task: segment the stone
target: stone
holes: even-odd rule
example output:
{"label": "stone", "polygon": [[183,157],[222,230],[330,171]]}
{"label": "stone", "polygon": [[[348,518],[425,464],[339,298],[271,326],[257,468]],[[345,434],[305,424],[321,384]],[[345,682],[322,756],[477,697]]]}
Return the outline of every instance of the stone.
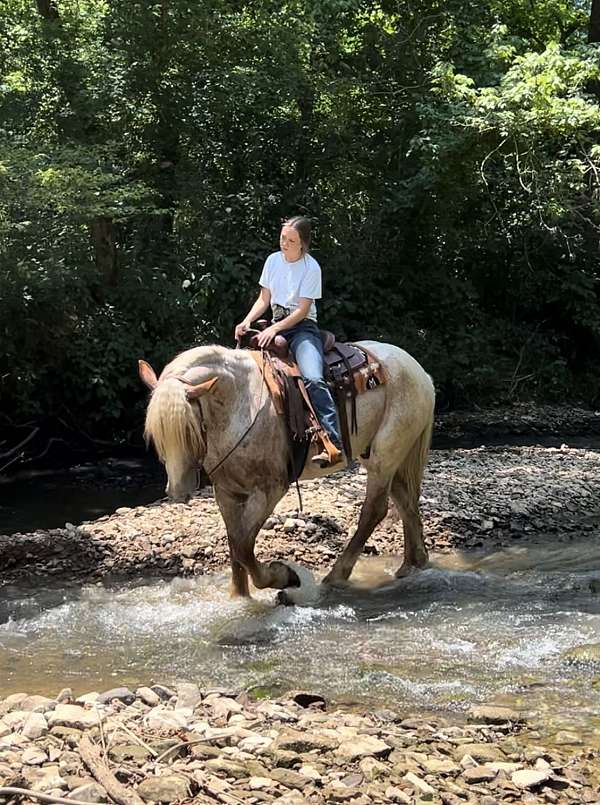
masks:
{"label": "stone", "polygon": [[213,773],[223,773],[228,777],[232,777],[236,779],[243,779],[248,777],[247,769],[243,764],[221,757],[206,760],[205,766],[207,770]]}
{"label": "stone", "polygon": [[23,711],[34,712],[34,711],[43,713],[51,709],[55,706],[55,700],[49,698],[44,696],[36,695],[31,695],[22,700],[19,706],[19,710]]}
{"label": "stone", "polygon": [[21,709],[20,706],[21,702],[27,699],[28,695],[25,693],[18,693],[16,694],[12,694],[6,697],[3,702],[3,705],[6,709],[6,713],[10,712],[16,709]]}
{"label": "stone", "polygon": [[270,737],[258,735],[253,735],[241,739],[237,747],[242,751],[254,754],[261,754],[265,752],[268,747],[272,744],[274,739]]}
{"label": "stone", "polygon": [[49,727],[45,717],[40,713],[31,713],[23,725],[22,734],[31,740],[35,740],[47,734]]}
{"label": "stone", "polygon": [[87,729],[99,725],[100,721],[105,719],[104,714],[100,714],[97,710],[87,710],[76,705],[66,704],[58,704],[55,709],[48,715],[48,724],[50,728],[57,726],[62,726],[80,729]]}
{"label": "stone", "polygon": [[136,696],[143,702],[149,706],[154,707],[160,704],[161,699],[159,695],[149,687],[142,686],[136,690]]}
{"label": "stone", "polygon": [[550,778],[550,772],[547,770],[527,770],[525,769],[517,771],[512,774],[511,779],[514,785],[521,789],[530,789],[539,786]]}
{"label": "stone", "polygon": [[372,782],[388,774],[389,772],[388,766],[371,756],[368,756],[361,759],[359,767],[364,777],[368,782]]}
{"label": "stone", "polygon": [[590,644],[583,644],[570,649],[561,654],[561,659],[569,664],[593,666],[594,667],[600,667],[600,643],[594,643]]}
{"label": "stone", "polygon": [[189,708],[193,710],[198,704],[202,702],[202,695],[197,685],[192,683],[181,683],[177,685],[177,708]]}
{"label": "stone", "polygon": [[474,783],[489,782],[497,777],[497,772],[488,766],[479,765],[477,766],[468,768],[463,771],[462,775],[465,780],[470,783]]}
{"label": "stone", "polygon": [[108,754],[111,759],[120,764],[125,761],[131,761],[138,762],[140,765],[152,757],[152,753],[144,747],[138,744],[117,744],[109,748]]}
{"label": "stone", "polygon": [[117,687],[100,694],[97,698],[97,703],[103,705],[110,704],[115,699],[122,702],[127,705],[132,704],[135,700],[135,696],[127,687]]}
{"label": "stone", "polygon": [[520,713],[508,707],[500,706],[485,705],[481,706],[475,706],[471,708],[470,715],[475,721],[493,724],[499,724],[508,722],[517,723],[521,722],[523,719]]}
{"label": "stone", "polygon": [[159,776],[147,777],[139,784],[137,790],[138,796],[147,801],[166,803],[170,803],[189,798],[190,793],[188,780],[182,776],[173,774],[167,774]]}
{"label": "stone", "polygon": [[288,730],[280,734],[276,739],[272,749],[274,749],[286,752],[303,753],[309,752],[316,750],[322,752],[326,752],[335,748],[339,745],[339,741],[329,736],[325,736],[318,733],[305,733],[298,731]]}
{"label": "stone", "polygon": [[506,759],[505,754],[496,746],[492,744],[480,743],[470,743],[466,744],[461,744],[452,750],[452,756],[459,761],[466,755],[470,755],[478,764],[497,761],[502,761]]}
{"label": "stone", "polygon": [[425,795],[432,797],[436,793],[435,789],[424,780],[419,777],[412,772],[408,772],[403,778],[405,782],[412,786],[415,791],[420,795]]}
{"label": "stone", "polygon": [[51,766],[46,766],[42,768],[30,767],[23,768],[23,776],[32,790],[40,792],[46,792],[53,789],[62,789],[66,787],[66,782],[59,772],[58,766],[55,765]]}
{"label": "stone", "polygon": [[385,797],[386,801],[397,802],[403,803],[406,805],[411,805],[412,799],[410,796],[400,789],[394,786],[388,786],[385,791]]}
{"label": "stone", "polygon": [[351,762],[359,758],[368,756],[385,757],[391,753],[392,747],[380,739],[373,736],[365,735],[359,735],[351,740],[343,742],[335,751],[336,757],[341,760]]}
{"label": "stone", "polygon": [[311,780],[302,774],[287,768],[275,767],[269,773],[272,779],[278,783],[289,788],[301,789],[311,782]]}
{"label": "stone", "polygon": [[107,793],[103,787],[96,783],[92,782],[80,786],[72,790],[67,796],[67,798],[83,802],[96,803],[106,803],[110,801]]}
{"label": "stone", "polygon": [[557,746],[570,745],[582,745],[583,743],[581,736],[576,733],[564,730],[555,734],[552,738],[552,742]]}
{"label": "stone", "polygon": [[270,778],[253,776],[249,778],[248,785],[249,790],[258,790],[273,787],[273,782]]}
{"label": "stone", "polygon": [[176,732],[187,729],[189,718],[188,711],[176,710],[169,710],[165,709],[164,705],[159,705],[148,712],[144,718],[144,724],[149,729],[164,732]]}
{"label": "stone", "polygon": [[436,775],[457,774],[462,768],[454,762],[448,759],[439,758],[431,756],[429,756],[424,760],[418,762],[426,773]]}
{"label": "stone", "polygon": [[81,730],[69,727],[59,726],[55,726],[50,729],[50,734],[64,741],[69,746],[74,748],[79,744],[82,734]]}
{"label": "stone", "polygon": [[26,765],[36,766],[37,765],[41,765],[49,759],[45,751],[35,746],[31,746],[24,750],[22,757],[22,762]]}
{"label": "stone", "polygon": [[59,693],[56,698],[56,702],[60,704],[72,704],[74,700],[73,692],[71,688],[63,688]]}
{"label": "stone", "polygon": [[169,688],[163,685],[156,684],[151,686],[152,691],[158,695],[162,701],[167,701],[176,696],[175,692]]}

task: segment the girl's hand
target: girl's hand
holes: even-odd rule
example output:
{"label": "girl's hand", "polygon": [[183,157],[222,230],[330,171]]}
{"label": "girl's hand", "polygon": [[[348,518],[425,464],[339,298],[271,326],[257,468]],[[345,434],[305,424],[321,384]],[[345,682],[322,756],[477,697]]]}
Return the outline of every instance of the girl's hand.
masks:
{"label": "girl's hand", "polygon": [[264,348],[268,346],[273,340],[279,331],[276,325],[271,325],[261,332],[260,333],[257,338],[257,343],[260,348]]}
{"label": "girl's hand", "polygon": [[236,325],[234,335],[236,341],[239,341],[248,330],[251,325],[245,320],[240,323]]}

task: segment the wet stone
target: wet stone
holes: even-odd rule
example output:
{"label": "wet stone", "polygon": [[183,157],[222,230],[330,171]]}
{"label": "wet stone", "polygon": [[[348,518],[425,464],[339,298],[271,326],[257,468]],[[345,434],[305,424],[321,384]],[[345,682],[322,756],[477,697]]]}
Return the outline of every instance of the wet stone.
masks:
{"label": "wet stone", "polygon": [[98,704],[109,704],[115,699],[122,702],[127,705],[132,704],[135,700],[135,696],[127,687],[117,687],[100,694],[97,698]]}

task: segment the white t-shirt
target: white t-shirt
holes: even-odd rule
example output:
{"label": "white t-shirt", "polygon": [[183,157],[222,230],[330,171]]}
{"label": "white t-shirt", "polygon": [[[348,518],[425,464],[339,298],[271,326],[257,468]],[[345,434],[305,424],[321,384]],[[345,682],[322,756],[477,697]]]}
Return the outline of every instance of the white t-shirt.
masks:
{"label": "white t-shirt", "polygon": [[292,311],[299,307],[299,298],[313,299],[307,318],[317,321],[317,316],[315,300],[321,298],[322,291],[321,280],[321,269],[317,261],[309,254],[303,255],[299,260],[287,263],[281,251],[272,254],[266,259],[260,279],[260,285],[268,289],[271,293],[271,302],[290,309]]}

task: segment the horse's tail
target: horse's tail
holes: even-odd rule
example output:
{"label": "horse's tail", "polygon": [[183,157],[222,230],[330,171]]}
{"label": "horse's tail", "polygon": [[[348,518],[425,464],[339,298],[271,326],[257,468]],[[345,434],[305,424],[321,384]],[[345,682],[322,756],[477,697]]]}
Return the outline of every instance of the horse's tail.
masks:
{"label": "horse's tail", "polygon": [[401,475],[410,499],[418,503],[421,492],[421,486],[423,477],[429,454],[432,436],[434,420],[434,411],[432,402],[431,410],[426,424],[421,433],[415,441],[400,469]]}
{"label": "horse's tail", "polygon": [[159,383],[152,393],[146,414],[144,435],[147,443],[152,441],[160,458],[165,461],[167,455],[174,451],[179,455],[189,455],[194,462],[204,456],[205,446],[198,406],[187,399],[183,383],[175,378],[167,378]]}

